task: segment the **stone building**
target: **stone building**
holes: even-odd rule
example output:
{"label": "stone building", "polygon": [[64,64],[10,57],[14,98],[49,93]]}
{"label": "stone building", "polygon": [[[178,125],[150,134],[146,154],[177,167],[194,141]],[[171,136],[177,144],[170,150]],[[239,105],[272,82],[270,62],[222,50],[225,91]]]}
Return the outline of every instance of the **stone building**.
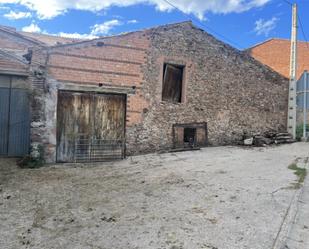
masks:
{"label": "stone building", "polygon": [[240,140],[244,132],[285,131],[287,115],[288,80],[248,55],[220,41],[188,22],[182,22],[119,35],[84,41],[61,40],[62,44],[49,45],[42,41],[32,44],[33,38],[19,34],[22,43],[27,43],[27,52],[23,59],[23,65],[27,65],[29,91],[31,95],[31,142],[33,146],[42,145],[47,162],[66,162],[104,160],[114,158],[121,158],[127,155],[165,150],[178,147],[232,144]]}

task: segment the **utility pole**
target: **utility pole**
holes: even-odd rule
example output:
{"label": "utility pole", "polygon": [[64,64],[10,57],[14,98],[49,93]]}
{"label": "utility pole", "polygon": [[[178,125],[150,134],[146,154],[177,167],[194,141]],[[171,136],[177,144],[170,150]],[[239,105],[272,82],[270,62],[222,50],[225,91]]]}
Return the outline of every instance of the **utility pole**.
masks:
{"label": "utility pole", "polygon": [[293,3],[292,12],[292,30],[291,34],[290,67],[290,75],[289,90],[288,111],[288,117],[287,124],[288,132],[292,135],[294,140],[296,137],[296,88],[297,60],[297,5]]}

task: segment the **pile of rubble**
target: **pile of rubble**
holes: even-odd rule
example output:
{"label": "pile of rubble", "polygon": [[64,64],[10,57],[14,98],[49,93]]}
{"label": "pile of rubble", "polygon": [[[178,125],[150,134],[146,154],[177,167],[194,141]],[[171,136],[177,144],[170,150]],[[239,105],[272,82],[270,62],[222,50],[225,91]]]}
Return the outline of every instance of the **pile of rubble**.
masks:
{"label": "pile of rubble", "polygon": [[249,146],[265,146],[273,144],[281,144],[297,142],[293,138],[289,133],[279,133],[271,132],[267,132],[262,135],[263,134],[257,134],[250,136],[249,136],[246,134],[244,134],[243,139],[243,144]]}

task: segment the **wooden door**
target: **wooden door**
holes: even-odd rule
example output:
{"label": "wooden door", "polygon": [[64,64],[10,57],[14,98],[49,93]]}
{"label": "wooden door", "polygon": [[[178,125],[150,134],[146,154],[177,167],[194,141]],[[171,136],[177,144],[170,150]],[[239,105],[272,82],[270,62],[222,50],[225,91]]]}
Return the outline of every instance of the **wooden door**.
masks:
{"label": "wooden door", "polygon": [[76,162],[101,161],[122,158],[124,157],[125,123],[125,95],[86,93],[63,91],[59,91],[58,98],[57,123],[57,162]]}

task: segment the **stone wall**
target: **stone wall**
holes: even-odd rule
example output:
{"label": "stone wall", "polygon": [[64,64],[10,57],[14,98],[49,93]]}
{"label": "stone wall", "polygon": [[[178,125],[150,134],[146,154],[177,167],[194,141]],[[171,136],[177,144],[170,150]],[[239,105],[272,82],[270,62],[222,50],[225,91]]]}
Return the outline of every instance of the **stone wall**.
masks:
{"label": "stone wall", "polygon": [[[151,43],[147,61],[143,68],[145,83],[141,91],[149,103],[149,107],[143,115],[143,121],[127,130],[128,153],[133,154],[143,152],[148,152],[172,147],[172,125],[176,123],[207,122],[209,143],[215,145],[230,144],[240,139],[244,131],[251,132],[261,132],[269,130],[286,130],[286,116],[288,92],[288,80],[267,68],[248,56],[215,39],[203,31],[193,27],[191,23],[184,23],[180,25],[161,27],[147,31]],[[168,62],[185,66],[185,98],[184,102],[174,104],[161,101],[162,78],[163,62]]]}
{"label": "stone wall", "polygon": [[[251,132],[260,132],[272,130],[286,130],[288,87],[288,80],[264,66],[249,56],[217,40],[203,31],[194,27],[189,21],[181,24],[168,25],[139,32],[135,32],[124,35],[44,49],[35,52],[33,56],[33,74],[36,70],[45,69],[44,81],[37,81],[41,86],[42,97],[38,97],[38,112],[43,115],[33,129],[32,134],[41,140],[45,148],[47,161],[54,163],[56,156],[57,91],[69,84],[73,84],[83,91],[85,87],[91,86],[96,87],[95,91],[100,89],[99,84],[124,88],[135,88],[135,94],[128,94],[126,125],[126,142],[128,155],[151,152],[172,148],[172,124],[207,122],[209,143],[215,145],[231,144],[240,139],[244,131]],[[163,67],[164,63],[171,63],[184,66],[183,100],[180,104],[161,101],[162,89]]]}

